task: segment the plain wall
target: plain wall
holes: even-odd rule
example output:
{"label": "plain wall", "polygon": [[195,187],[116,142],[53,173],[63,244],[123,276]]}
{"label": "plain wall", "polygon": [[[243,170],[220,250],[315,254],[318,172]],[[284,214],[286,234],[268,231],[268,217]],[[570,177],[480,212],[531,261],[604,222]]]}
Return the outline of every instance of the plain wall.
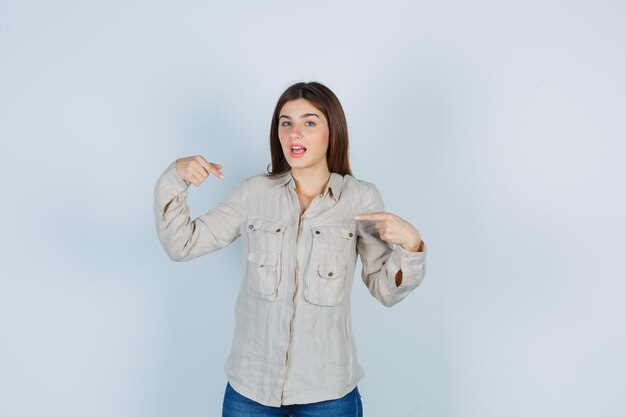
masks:
{"label": "plain wall", "polygon": [[232,338],[235,297],[242,278],[238,241],[220,251],[183,264],[170,261],[157,239],[152,210],[154,184],[167,165],[180,156],[198,154],[223,165],[224,181],[211,178],[199,189],[192,185],[188,202],[194,218],[225,198],[241,179],[263,171],[270,161],[267,140],[273,107],[281,92],[293,82],[319,80],[339,96],[348,117],[353,175],[378,185],[387,209],[416,225],[429,247],[426,279],[405,301],[389,309],[376,302],[358,277],[352,291],[353,327],[365,376],[360,385],[366,416],[492,417],[543,416],[626,416],[626,337],[625,190],[626,4],[619,1],[480,1],[155,2],[3,1],[0,5],[0,173],[2,179],[0,259],[0,416],[162,417],[219,415],[226,381],[223,369]]}

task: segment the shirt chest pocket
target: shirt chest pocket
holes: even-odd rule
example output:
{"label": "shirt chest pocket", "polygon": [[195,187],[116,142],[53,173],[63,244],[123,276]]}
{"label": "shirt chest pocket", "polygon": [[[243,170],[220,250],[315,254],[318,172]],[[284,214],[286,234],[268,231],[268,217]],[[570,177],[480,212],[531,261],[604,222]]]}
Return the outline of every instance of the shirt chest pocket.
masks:
{"label": "shirt chest pocket", "polygon": [[287,224],[279,220],[276,220],[263,217],[247,217],[246,229],[248,233],[248,249],[255,251],[267,251],[279,253],[282,247],[284,232]]}
{"label": "shirt chest pocket", "polygon": [[312,227],[313,245],[312,252],[325,250],[338,251],[343,251],[347,255],[349,251],[355,249],[356,239],[356,224],[335,224],[333,225],[320,225]]}
{"label": "shirt chest pocket", "polygon": [[356,226],[352,224],[339,224],[335,225],[322,225],[312,227],[312,234],[313,238],[311,255],[305,278],[304,298],[311,304],[328,307],[338,305],[342,300],[346,285],[346,271],[348,262],[351,258],[351,252],[356,250]]}
{"label": "shirt chest pocket", "polygon": [[246,224],[248,241],[247,263],[246,267],[247,287],[248,291],[274,302],[280,299],[279,289],[281,280],[281,260],[284,232],[286,224],[282,221],[260,217],[249,217]]}
{"label": "shirt chest pocket", "polygon": [[279,280],[278,267],[278,254],[270,252],[249,251],[247,255],[247,277],[248,283],[247,287],[249,291],[273,300],[278,299],[278,284]]}

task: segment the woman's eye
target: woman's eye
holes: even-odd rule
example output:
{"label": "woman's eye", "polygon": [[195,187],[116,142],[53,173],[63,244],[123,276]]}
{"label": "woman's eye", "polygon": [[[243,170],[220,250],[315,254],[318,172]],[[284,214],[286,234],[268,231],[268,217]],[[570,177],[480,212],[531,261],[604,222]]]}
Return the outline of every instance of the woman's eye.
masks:
{"label": "woman's eye", "polygon": [[[312,121],[307,121],[306,123],[308,126],[315,126],[315,123]],[[309,124],[310,122],[310,125]]]}
{"label": "woman's eye", "polygon": [[281,123],[281,126],[289,126],[287,125],[291,122],[285,121]]}

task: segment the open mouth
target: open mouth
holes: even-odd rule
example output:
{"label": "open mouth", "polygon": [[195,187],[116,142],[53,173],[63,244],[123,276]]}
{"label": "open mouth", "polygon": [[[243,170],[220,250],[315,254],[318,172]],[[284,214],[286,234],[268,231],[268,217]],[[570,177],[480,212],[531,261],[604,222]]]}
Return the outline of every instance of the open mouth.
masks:
{"label": "open mouth", "polygon": [[290,148],[290,150],[291,156],[297,158],[297,157],[301,157],[305,153],[307,149],[305,147],[298,145],[292,145]]}

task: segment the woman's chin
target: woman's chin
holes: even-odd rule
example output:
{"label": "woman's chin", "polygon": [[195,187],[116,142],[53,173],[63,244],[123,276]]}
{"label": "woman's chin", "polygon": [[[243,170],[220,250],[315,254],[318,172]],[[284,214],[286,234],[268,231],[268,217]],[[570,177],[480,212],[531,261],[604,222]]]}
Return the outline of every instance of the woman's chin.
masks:
{"label": "woman's chin", "polygon": [[286,156],[286,160],[291,169],[305,169],[317,167],[318,165],[322,165],[326,162],[324,160],[312,161],[308,157],[300,158],[294,158],[288,155]]}
{"label": "woman's chin", "polygon": [[302,158],[297,158],[287,157],[286,159],[288,164],[293,168],[299,168],[304,167],[308,165],[307,161],[300,159]]}

